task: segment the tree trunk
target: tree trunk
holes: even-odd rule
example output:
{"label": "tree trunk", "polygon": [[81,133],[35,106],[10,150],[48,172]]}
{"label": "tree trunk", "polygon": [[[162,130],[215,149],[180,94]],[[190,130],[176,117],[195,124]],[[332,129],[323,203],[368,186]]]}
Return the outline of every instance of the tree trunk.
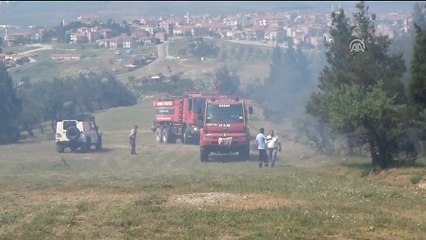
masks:
{"label": "tree trunk", "polygon": [[353,156],[354,154],[354,140],[352,134],[346,134],[346,138],[347,148],[346,154],[349,156]]}
{"label": "tree trunk", "polygon": [[52,118],[51,123],[51,129],[54,134],[56,131],[56,120],[53,120]]}
{"label": "tree trunk", "polygon": [[391,158],[389,152],[388,153],[388,148],[383,145],[384,144],[379,142],[378,145],[378,151],[379,161],[378,163],[381,169],[386,169],[388,167],[388,163],[389,163]]}
{"label": "tree trunk", "polygon": [[370,152],[372,160],[372,165],[374,169],[384,169],[388,168],[389,164],[389,163],[391,159],[390,155],[385,147],[381,146],[381,144],[376,144],[376,143],[372,141],[369,143],[370,147]]}
{"label": "tree trunk", "polygon": [[370,141],[369,144],[370,152],[372,160],[372,164],[373,168],[378,169],[376,168],[380,168],[379,161],[378,153],[376,149],[376,146],[374,141]]}

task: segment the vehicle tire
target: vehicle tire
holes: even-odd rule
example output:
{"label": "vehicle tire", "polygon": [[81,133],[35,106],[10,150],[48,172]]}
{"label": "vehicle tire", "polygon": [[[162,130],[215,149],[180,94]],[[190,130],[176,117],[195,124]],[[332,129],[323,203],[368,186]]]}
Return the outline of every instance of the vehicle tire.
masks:
{"label": "vehicle tire", "polygon": [[56,144],[56,149],[58,153],[63,153],[64,151],[64,147],[59,143]]}
{"label": "vehicle tire", "polygon": [[164,143],[168,143],[169,141],[169,132],[167,127],[164,127],[162,130],[162,142]]}
{"label": "vehicle tire", "polygon": [[86,139],[86,146],[88,146],[88,150],[90,150],[91,147],[92,149],[92,138],[88,137]]}
{"label": "vehicle tire", "polygon": [[87,139],[86,137],[86,142],[84,143],[82,143],[81,150],[84,152],[88,152],[90,150],[91,146],[91,139],[89,136]]}
{"label": "vehicle tire", "polygon": [[193,137],[192,139],[192,143],[196,145],[199,145],[200,141],[200,137],[198,135],[197,137]]}
{"label": "vehicle tire", "polygon": [[163,140],[162,133],[162,129],[159,127],[157,127],[155,133],[156,137],[156,141],[159,143],[162,143],[162,138]]}
{"label": "vehicle tire", "polygon": [[78,146],[72,145],[71,144],[70,148],[72,152],[76,152],[76,151],[78,148]]}
{"label": "vehicle tire", "polygon": [[177,138],[175,137],[177,136],[171,133],[169,135],[169,143],[176,143]]}
{"label": "vehicle tire", "polygon": [[95,146],[96,150],[102,150],[102,138],[100,135],[98,138],[98,141]]}
{"label": "vehicle tire", "polygon": [[70,141],[74,141],[78,139],[80,135],[80,130],[76,127],[73,126],[69,127],[66,131],[66,136]]}
{"label": "vehicle tire", "polygon": [[89,145],[85,143],[86,144],[84,144],[80,147],[82,152],[86,153],[87,152],[89,151],[90,147],[90,145]]}
{"label": "vehicle tire", "polygon": [[200,158],[201,162],[203,162],[208,161],[209,153],[209,151],[208,150],[204,148],[200,148]]}

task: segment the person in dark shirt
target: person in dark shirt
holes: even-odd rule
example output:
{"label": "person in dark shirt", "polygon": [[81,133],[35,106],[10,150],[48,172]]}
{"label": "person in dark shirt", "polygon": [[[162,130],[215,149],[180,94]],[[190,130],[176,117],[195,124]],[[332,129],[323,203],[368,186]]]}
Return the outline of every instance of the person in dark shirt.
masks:
{"label": "person in dark shirt", "polygon": [[131,131],[129,137],[131,148],[131,154],[134,155],[136,154],[136,137],[138,126],[136,125],[135,124]]}

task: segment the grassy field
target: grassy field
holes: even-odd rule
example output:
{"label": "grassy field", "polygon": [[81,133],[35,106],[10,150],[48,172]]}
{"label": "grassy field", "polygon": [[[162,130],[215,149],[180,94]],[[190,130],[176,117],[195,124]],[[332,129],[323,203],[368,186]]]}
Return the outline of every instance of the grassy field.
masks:
{"label": "grassy field", "polygon": [[[169,44],[169,54],[172,58],[159,63],[153,64],[128,72],[118,75],[119,80],[126,81],[130,78],[139,78],[154,75],[162,74],[167,77],[180,72],[182,78],[190,79],[194,81],[196,85],[205,86],[209,88],[215,79],[214,73],[226,64],[231,71],[236,71],[241,80],[242,86],[257,81],[262,81],[269,73],[269,68],[270,48],[261,46],[252,46],[253,54],[248,60],[245,54],[240,60],[234,57],[240,47],[246,50],[250,46],[227,42],[223,40],[213,40],[207,39],[204,41],[212,41],[219,49],[218,58],[212,58],[208,57],[203,61],[192,56],[188,51],[189,40],[182,38],[173,40]],[[223,52],[227,52],[227,57],[222,59]],[[182,51],[186,53],[184,55]],[[170,67],[171,71],[168,70]]]}
{"label": "grassy field", "polygon": [[[56,77],[77,76],[81,70],[91,71],[99,73],[105,71],[113,73],[119,73],[127,71],[122,64],[127,59],[133,56],[145,56],[150,54],[156,46],[150,46],[137,48],[131,53],[127,53],[123,50],[119,51],[121,55],[116,55],[116,51],[102,48],[97,49],[92,47],[85,47],[73,45],[58,45],[50,49],[41,50],[37,52],[38,56],[35,58],[36,62],[28,64],[10,71],[12,78],[18,80],[28,76],[31,81],[51,80]],[[58,62],[50,58],[55,54],[74,54],[82,56],[80,61],[70,61]],[[30,48],[24,50],[30,50]],[[24,51],[22,48],[20,51]]]}
{"label": "grassy field", "polygon": [[[252,151],[250,161],[239,161],[236,155],[212,155],[207,163],[200,163],[198,146],[178,144],[157,144],[150,129],[154,113],[149,99],[141,100],[136,106],[116,108],[96,113],[96,119],[104,136],[104,149],[100,152],[57,154],[50,132],[17,144],[0,146],[0,239],[423,239],[426,234],[426,167],[426,159],[420,159],[418,167],[387,170],[371,176],[370,159],[361,157],[353,158],[341,156],[320,156],[310,149],[294,142],[289,137],[293,130],[288,124],[277,125],[263,120],[262,109],[255,105],[255,115],[251,118],[250,129],[253,136],[261,126],[268,130],[273,128],[282,136],[283,148],[275,168],[258,168],[256,151]],[[181,57],[150,65],[117,76],[122,80],[161,73],[167,76],[180,72],[183,78],[190,78],[198,85],[209,85],[214,78],[214,72],[226,64],[239,75],[243,84],[264,79],[269,73],[269,48],[261,47],[252,48],[255,57],[229,58],[221,60],[223,52],[248,51],[248,45],[243,49],[237,44],[220,41],[216,43],[220,47],[219,58],[201,61],[179,53],[188,43],[181,40],[170,43],[169,55]],[[109,60],[124,57],[108,50],[75,48],[65,45],[38,52],[37,62],[12,71],[11,75],[15,80],[27,76],[34,80],[50,79],[76,73],[81,70],[111,70],[118,67],[116,62]],[[49,59],[52,54],[73,52],[86,56],[80,62],[56,63]],[[128,135],[133,124],[139,125],[136,156],[130,155]],[[149,54],[155,47],[136,49],[132,54]],[[31,50],[22,48],[14,51]]]}
{"label": "grassy field", "polygon": [[[366,158],[353,158],[316,156],[313,152],[285,139],[283,151],[279,155],[279,160],[275,168],[257,168],[256,152],[252,152],[250,161],[241,162],[233,155],[211,156],[209,163],[200,163],[198,146],[178,143],[166,145],[155,143],[153,133],[149,130],[153,114],[149,99],[134,106],[111,109],[96,114],[96,119],[104,136],[104,148],[102,152],[56,154],[53,140],[40,137],[16,144],[0,146],[0,239],[423,239],[426,234],[426,190],[421,189],[419,184],[426,179],[425,167],[414,167],[384,171],[376,175],[368,175],[370,168],[370,160]],[[132,124],[138,124],[137,155],[131,156],[127,138]],[[252,123],[252,134],[259,125],[268,128],[273,125],[262,120],[261,113],[257,112]],[[302,152],[308,158],[300,159]],[[418,163],[426,164],[424,159]]]}

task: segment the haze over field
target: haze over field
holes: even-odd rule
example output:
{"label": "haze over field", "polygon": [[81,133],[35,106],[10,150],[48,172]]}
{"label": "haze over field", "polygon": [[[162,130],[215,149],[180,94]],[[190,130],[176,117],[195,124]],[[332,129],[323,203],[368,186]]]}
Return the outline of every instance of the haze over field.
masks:
{"label": "haze over field", "polygon": [[[101,18],[126,19],[154,16],[159,16],[172,14],[177,15],[184,15],[188,11],[191,15],[210,14],[214,15],[241,12],[284,11],[319,11],[330,12],[333,3],[335,8],[339,6],[348,11],[353,11],[356,2],[350,1],[299,2],[285,1],[279,1],[265,2],[261,1],[245,2],[244,3],[235,1],[223,2],[212,1],[208,2],[177,1],[169,2],[165,1],[161,2],[157,1],[131,2],[106,1],[88,2],[55,2],[51,1],[41,2],[21,2],[9,1],[7,5],[3,0],[0,4],[0,25],[46,25],[57,24],[64,19],[74,19],[79,16],[84,15],[95,15]],[[411,10],[414,2],[367,2],[371,11],[376,13],[397,11],[404,10]]]}

